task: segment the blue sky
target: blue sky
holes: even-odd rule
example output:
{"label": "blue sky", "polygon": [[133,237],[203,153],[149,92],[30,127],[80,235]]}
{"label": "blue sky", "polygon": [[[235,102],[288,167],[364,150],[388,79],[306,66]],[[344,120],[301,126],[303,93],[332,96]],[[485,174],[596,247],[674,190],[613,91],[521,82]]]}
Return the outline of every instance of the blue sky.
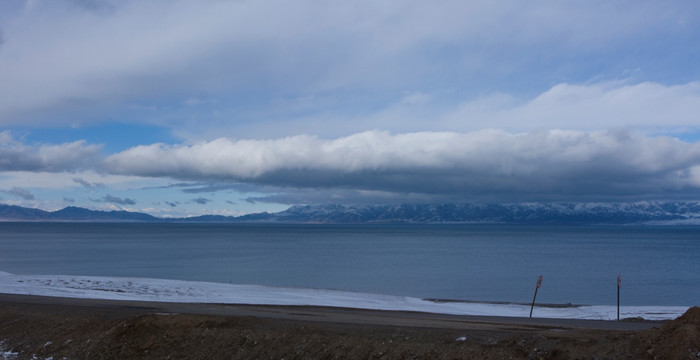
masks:
{"label": "blue sky", "polygon": [[278,211],[294,204],[334,203],[353,204],[474,202],[700,200],[700,2],[696,1],[461,1],[327,1],[119,0],[8,0],[0,3],[0,203],[54,210],[67,206],[141,211],[164,217]]}

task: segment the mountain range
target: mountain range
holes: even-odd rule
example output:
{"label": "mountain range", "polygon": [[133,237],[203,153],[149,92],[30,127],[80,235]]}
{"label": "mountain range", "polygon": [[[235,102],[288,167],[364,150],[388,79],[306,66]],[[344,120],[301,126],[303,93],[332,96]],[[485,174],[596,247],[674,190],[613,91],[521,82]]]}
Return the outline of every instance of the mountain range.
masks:
{"label": "mountain range", "polygon": [[523,203],[501,204],[441,204],[437,205],[423,204],[348,206],[330,204],[320,205],[298,205],[277,213],[255,213],[236,217],[232,216],[209,215],[181,218],[159,218],[145,213],[122,211],[97,211],[73,206],[52,212],[10,205],[0,205],[0,221],[82,221],[105,222],[216,222],[239,223],[407,223],[427,224],[432,223],[499,224],[531,224],[536,225],[557,224],[576,225],[599,224],[653,224],[700,225],[700,202],[655,201],[650,202],[616,203]]}

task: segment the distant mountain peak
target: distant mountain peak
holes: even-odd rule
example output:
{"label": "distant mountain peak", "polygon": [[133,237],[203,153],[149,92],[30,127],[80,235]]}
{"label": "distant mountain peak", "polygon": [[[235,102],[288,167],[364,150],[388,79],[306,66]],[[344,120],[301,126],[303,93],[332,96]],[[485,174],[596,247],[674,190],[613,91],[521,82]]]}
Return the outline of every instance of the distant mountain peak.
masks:
{"label": "distant mountain peak", "polygon": [[158,221],[158,218],[148,214],[136,212],[130,212],[122,210],[104,211],[91,210],[79,207],[71,206],[52,212],[47,212],[42,210],[6,205],[0,205],[0,220],[9,221],[113,221],[117,222],[142,221]]}

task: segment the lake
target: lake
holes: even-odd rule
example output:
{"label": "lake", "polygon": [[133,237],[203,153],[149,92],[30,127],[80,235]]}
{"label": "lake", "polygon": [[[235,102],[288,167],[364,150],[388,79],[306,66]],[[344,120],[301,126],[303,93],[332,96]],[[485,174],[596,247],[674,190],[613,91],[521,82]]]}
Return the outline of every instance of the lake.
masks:
{"label": "lake", "polygon": [[602,226],[348,225],[119,223],[0,223],[0,270],[18,274],[51,274],[138,277],[345,290],[417,297],[481,301],[530,302],[538,275],[544,276],[537,296],[538,303],[608,305],[616,304],[617,275],[622,274],[621,298],[624,305],[688,306],[700,304],[700,227]]}

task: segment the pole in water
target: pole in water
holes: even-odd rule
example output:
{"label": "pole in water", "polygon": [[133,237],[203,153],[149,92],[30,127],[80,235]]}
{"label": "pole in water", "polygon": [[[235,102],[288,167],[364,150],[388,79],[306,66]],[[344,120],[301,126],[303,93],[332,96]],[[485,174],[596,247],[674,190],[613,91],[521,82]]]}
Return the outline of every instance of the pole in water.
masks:
{"label": "pole in water", "polygon": [[542,283],[542,277],[541,274],[538,278],[534,295],[530,313],[530,318],[532,317],[532,313],[533,311],[536,298],[537,292],[540,287]]}
{"label": "pole in water", "polygon": [[620,296],[621,278],[621,274],[619,274],[617,278],[617,319],[619,322],[620,318]]}

